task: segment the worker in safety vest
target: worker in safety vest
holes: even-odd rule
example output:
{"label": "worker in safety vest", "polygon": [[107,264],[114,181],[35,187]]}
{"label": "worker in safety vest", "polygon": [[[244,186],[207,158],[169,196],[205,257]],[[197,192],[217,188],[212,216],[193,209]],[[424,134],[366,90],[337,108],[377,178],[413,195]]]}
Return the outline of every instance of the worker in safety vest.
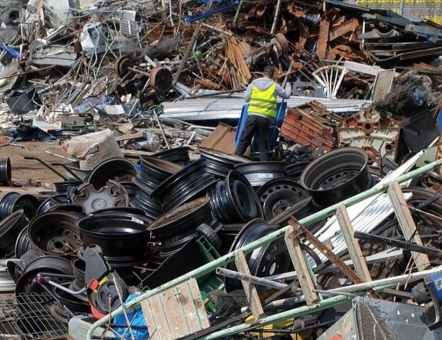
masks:
{"label": "worker in safety vest", "polygon": [[285,99],[289,99],[291,94],[291,83],[287,83],[285,89],[272,80],[274,73],[274,68],[271,66],[266,66],[263,73],[263,77],[255,80],[249,85],[244,95],[245,101],[250,103],[248,110],[248,116],[241,134],[240,140],[235,151],[235,155],[242,156],[251,142],[253,137],[257,134],[259,141],[260,161],[266,161],[269,159],[268,152],[268,145],[267,141],[269,132],[270,125],[277,115],[277,96]]}

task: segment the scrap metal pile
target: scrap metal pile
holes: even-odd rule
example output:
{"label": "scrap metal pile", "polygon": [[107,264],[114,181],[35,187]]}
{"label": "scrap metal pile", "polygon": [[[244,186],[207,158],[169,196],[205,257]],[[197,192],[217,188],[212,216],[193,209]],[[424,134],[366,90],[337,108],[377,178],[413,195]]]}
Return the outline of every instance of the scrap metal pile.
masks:
{"label": "scrap metal pile", "polygon": [[[436,123],[442,107],[438,104],[440,27],[423,19],[405,18],[389,11],[368,9],[337,1],[313,2],[283,1],[156,1],[79,3],[74,1],[32,1],[26,4],[5,4],[2,13],[0,76],[6,106],[3,123],[32,122],[39,138],[62,138],[61,149],[76,161],[62,164],[64,172],[31,155],[26,159],[43,163],[64,180],[54,183],[54,191],[35,195],[10,192],[0,198],[0,292],[13,292],[12,298],[0,302],[0,333],[2,338],[45,339],[133,339],[228,338],[232,335],[246,338],[339,339],[353,332],[366,339],[390,338],[399,332],[406,339],[434,339],[441,331],[441,172],[442,145]],[[256,162],[254,145],[246,158],[231,155],[245,117],[241,90],[269,64],[275,65],[279,81],[289,72],[294,94],[277,117],[270,140],[274,157],[271,162]],[[0,156],[0,184],[8,186],[13,178],[14,163]],[[29,137],[32,130],[19,127],[0,142]],[[220,115],[237,128],[219,122]],[[202,125],[213,118],[217,124]]]}
{"label": "scrap metal pile", "polygon": [[[332,0],[323,2],[273,1],[180,1],[176,3],[163,1],[88,2],[70,1],[34,0],[27,3],[3,3],[1,36],[0,75],[4,106],[2,125],[7,126],[26,121],[59,136],[74,134],[100,117],[111,122],[147,117],[153,105],[197,95],[205,90],[226,91],[242,91],[252,79],[258,77],[267,63],[275,66],[277,79],[283,79],[292,64],[289,80],[294,83],[292,95],[325,98],[376,100],[388,92],[388,85],[376,90],[377,83],[389,83],[388,72],[381,72],[392,67],[403,69],[412,68],[435,75],[436,81],[431,87],[436,88],[439,80],[440,26],[421,18],[405,18],[387,10],[370,9]],[[189,105],[188,101],[180,104],[182,108]]]}
{"label": "scrap metal pile", "polygon": [[[432,300],[420,291],[409,293],[411,282],[439,271],[440,245],[441,194],[425,186],[429,177],[440,184],[440,176],[430,169],[435,165],[423,150],[399,167],[392,162],[384,168],[374,165],[364,150],[357,147],[338,148],[305,162],[256,162],[211,149],[199,148],[200,157],[192,161],[190,147],[179,147],[139,158],[137,164],[122,157],[107,158],[89,171],[65,165],[66,174],[58,173],[67,180],[55,184],[56,191],[34,195],[9,192],[0,201],[0,248],[5,268],[1,283],[2,291],[15,291],[14,298],[0,304],[9,316],[0,320],[1,334],[45,339],[68,334],[75,339],[85,339],[95,320],[105,321],[111,311],[124,313],[109,320],[105,327],[94,331],[111,338],[124,339],[127,332],[137,339],[146,339],[158,332],[162,337],[175,339],[195,333],[196,337],[220,335],[227,325],[232,334],[246,330],[241,324],[252,316],[257,320],[275,317],[268,334],[296,334],[311,339],[317,338],[343,314],[336,310],[352,311],[345,299],[369,288],[369,296],[387,304],[396,297],[407,296],[422,304]],[[175,302],[143,295],[166,294],[169,286],[179,296],[176,314],[157,319]],[[10,183],[13,166],[7,158],[0,162],[0,182]],[[416,165],[412,185],[401,190],[395,181]],[[382,279],[389,284],[410,283],[380,295],[374,292],[384,287]],[[130,312],[121,308],[132,299],[142,303]],[[426,326],[412,321],[419,334],[431,333]],[[292,310],[298,317],[284,317],[282,324],[276,316]],[[192,307],[198,311],[197,325],[189,317]],[[181,325],[174,330],[164,327],[173,320]],[[313,311],[296,314],[306,303]],[[180,283],[194,277],[178,289],[167,282]],[[364,200],[354,206],[350,204],[362,193]],[[366,259],[362,263],[353,255],[356,250]],[[259,336],[260,330],[247,332],[251,336]],[[417,277],[401,276],[416,271]],[[423,313],[417,305],[412,313]],[[337,208],[336,217],[327,218]],[[348,208],[339,204],[346,199]],[[344,261],[349,253],[352,262]],[[322,293],[326,301],[317,300]],[[347,235],[346,228],[355,232]],[[388,187],[388,195],[381,192]]]}

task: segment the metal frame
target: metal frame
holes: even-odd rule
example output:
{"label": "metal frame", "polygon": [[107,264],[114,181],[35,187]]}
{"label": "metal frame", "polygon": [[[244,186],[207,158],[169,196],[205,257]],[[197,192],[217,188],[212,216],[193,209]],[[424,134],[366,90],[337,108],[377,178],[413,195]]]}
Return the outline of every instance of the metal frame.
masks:
{"label": "metal frame", "polygon": [[[284,236],[290,226],[286,226],[233,252],[223,256],[192,271],[143,294],[123,305],[108,315],[95,322],[87,332],[87,339],[92,340],[92,336],[95,330],[108,322],[118,314],[125,313],[127,309],[135,306],[150,297],[193,278],[199,278],[234,260],[238,252],[242,251],[246,254],[279,238]],[[265,317],[252,324],[243,324],[226,329],[207,335],[202,339],[214,339],[260,327],[265,325],[310,313],[314,311],[322,310],[346,301],[350,296],[340,295],[325,299],[321,297],[317,303],[310,306],[304,306],[296,308],[280,313]],[[372,188],[368,190],[313,214],[299,221],[300,224],[307,226],[335,214],[340,205],[344,203],[347,207],[368,198],[385,191],[391,183],[397,180],[400,183],[405,182],[421,174],[428,172],[438,165],[442,165],[442,161],[435,161],[418,169],[405,174],[397,178],[393,178],[383,183],[379,183]],[[437,267],[423,272],[391,278],[345,287],[360,290],[372,288],[376,291],[391,287],[399,282],[403,282],[420,279],[425,275],[442,270],[442,267]],[[345,291],[345,289],[338,289],[337,291]]]}

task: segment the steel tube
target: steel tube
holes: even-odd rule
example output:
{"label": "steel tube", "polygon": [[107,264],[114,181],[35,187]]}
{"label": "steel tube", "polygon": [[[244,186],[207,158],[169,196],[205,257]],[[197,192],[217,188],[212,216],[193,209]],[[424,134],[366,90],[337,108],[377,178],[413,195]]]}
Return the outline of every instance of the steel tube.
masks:
{"label": "steel tube", "polygon": [[[365,199],[382,192],[387,189],[390,183],[396,180],[401,183],[409,180],[421,174],[428,172],[438,165],[442,165],[442,161],[436,161],[422,167],[404,174],[396,179],[392,179],[383,183],[379,183],[370,189],[331,206],[300,220],[299,223],[306,226],[310,225],[325,218],[335,214],[337,208],[343,203],[347,206],[350,206]],[[148,298],[184,282],[192,278],[199,278],[215,270],[217,267],[222,266],[234,260],[236,253],[240,250],[236,250],[185,274],[141,295],[127,303],[125,309],[136,305]],[[284,235],[289,226],[286,226],[278,230],[269,234],[264,237],[244,246],[241,249],[245,254],[271,242]],[[123,311],[121,306],[113,312],[96,321],[87,332],[87,339],[92,340],[92,335],[95,330]],[[323,301],[320,306],[308,307],[300,307],[302,315],[318,309],[318,308],[325,309],[333,305],[330,301],[344,301],[348,297],[334,297]],[[293,316],[289,314],[288,318]],[[269,323],[273,322],[272,318]]]}
{"label": "steel tube", "polygon": [[257,285],[265,286],[271,288],[278,289],[283,289],[287,287],[287,284],[280,283],[262,278],[250,275],[245,274],[231,270],[220,267],[219,266],[216,270],[216,274],[224,276],[235,279],[247,281],[253,283]]}
{"label": "steel tube", "polygon": [[[338,296],[326,299],[312,306],[304,306],[266,317],[260,320],[255,324],[244,324],[236,326],[220,331],[213,333],[201,338],[206,340],[215,339],[242,332],[262,326],[291,318],[296,318],[300,316],[321,310],[323,310],[343,302],[349,298],[349,296],[340,295]],[[403,275],[356,285],[343,288],[347,288],[357,286],[358,290],[373,288],[374,292],[378,292],[396,285],[400,283],[410,282],[410,280],[418,280],[430,274],[442,271],[442,266],[439,266],[432,269],[408,275]],[[333,289],[328,292],[337,292],[339,289]],[[383,285],[381,284],[386,282],[389,282]]]}

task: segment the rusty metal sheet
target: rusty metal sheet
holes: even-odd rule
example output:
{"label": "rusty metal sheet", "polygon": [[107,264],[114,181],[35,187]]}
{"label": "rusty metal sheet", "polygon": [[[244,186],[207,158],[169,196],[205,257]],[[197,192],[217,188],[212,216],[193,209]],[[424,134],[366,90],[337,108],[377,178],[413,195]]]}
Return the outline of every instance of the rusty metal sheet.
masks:
{"label": "rusty metal sheet", "polygon": [[287,8],[288,13],[289,13],[295,16],[296,17],[300,18],[304,17],[304,10],[300,7],[299,7],[292,3],[293,4],[288,5]]}
{"label": "rusty metal sheet", "polygon": [[329,41],[332,41],[342,36],[347,33],[354,31],[359,25],[359,21],[355,18],[353,18],[348,21],[344,23],[333,29],[330,33],[329,37]]}
{"label": "rusty metal sheet", "polygon": [[223,123],[219,123],[215,130],[199,145],[202,147],[209,148],[215,150],[224,152],[229,154],[233,154],[235,150],[235,140],[236,128]]}
{"label": "rusty metal sheet", "polygon": [[349,47],[351,46],[343,45],[342,44],[336,46],[330,50],[329,55],[330,60],[331,59],[335,59],[337,55],[341,57],[345,60],[350,60],[356,62],[363,62],[367,59],[366,58],[365,54],[361,51],[355,48]]}

